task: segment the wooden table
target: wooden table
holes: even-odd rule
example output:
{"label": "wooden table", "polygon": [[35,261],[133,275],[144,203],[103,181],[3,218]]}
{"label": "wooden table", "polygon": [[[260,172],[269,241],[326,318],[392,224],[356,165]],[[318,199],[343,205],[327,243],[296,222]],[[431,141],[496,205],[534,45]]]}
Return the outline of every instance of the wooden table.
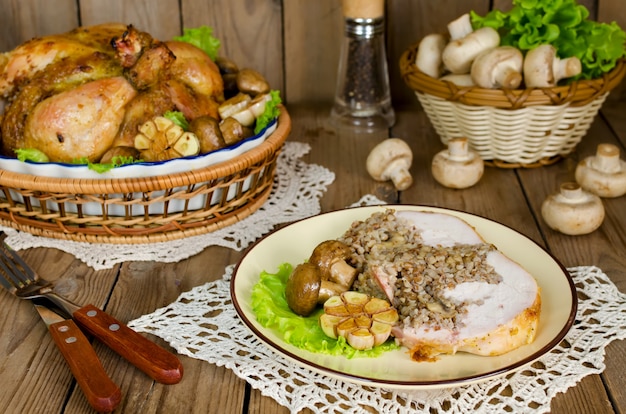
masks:
{"label": "wooden table", "polygon": [[[487,168],[482,179],[475,187],[464,190],[451,190],[438,185],[430,175],[430,163],[434,154],[444,148],[419,106],[397,109],[397,122],[390,135],[400,137],[411,143],[415,158],[413,168],[414,186],[398,194],[390,183],[373,182],[364,169],[367,152],[388,133],[355,136],[348,132],[339,133],[328,127],[329,106],[288,106],[293,124],[290,140],[310,143],[312,149],[304,161],[322,165],[336,173],[336,179],[321,200],[322,211],[343,208],[370,193],[390,203],[420,204],[458,209],[493,219],[521,232],[545,247],[566,266],[597,265],[608,275],[622,292],[626,292],[626,197],[604,200],[606,217],[600,229],[589,235],[573,237],[560,234],[549,229],[540,216],[540,206],[547,195],[556,191],[562,182],[572,180],[577,161],[595,152],[597,144],[603,142],[617,143],[623,150],[626,143],[626,102],[608,102],[574,153],[554,165],[530,169]],[[55,249],[37,248],[20,252],[27,261],[48,278],[56,280],[58,291],[81,303],[92,303],[103,308],[122,321],[129,321],[175,301],[179,294],[223,276],[225,266],[237,262],[243,253],[220,247],[210,247],[194,257],[177,263],[128,262],[108,270],[95,271],[70,255]],[[10,413],[87,413],[91,410],[41,321],[30,304],[0,291],[0,330],[0,411]],[[179,385],[165,386],[154,382],[96,340],[95,347],[105,368],[122,390],[123,400],[116,413],[287,413],[286,409],[253,389],[227,369],[183,356],[184,378]],[[605,373],[587,377],[577,386],[553,399],[552,413],[614,413],[626,411],[626,342],[616,341],[607,347]],[[150,338],[166,346],[160,338]]]}

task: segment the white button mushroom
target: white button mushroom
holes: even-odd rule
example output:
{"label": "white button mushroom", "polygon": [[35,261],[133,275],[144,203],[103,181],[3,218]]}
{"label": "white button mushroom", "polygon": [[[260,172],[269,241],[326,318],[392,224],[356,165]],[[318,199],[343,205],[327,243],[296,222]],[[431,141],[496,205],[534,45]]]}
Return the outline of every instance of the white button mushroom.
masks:
{"label": "white button mushroom", "polygon": [[484,51],[476,57],[471,67],[471,75],[472,79],[478,86],[489,89],[498,88],[514,89],[518,88],[522,81],[523,56],[520,50],[511,46],[502,46]]}
{"label": "white button mushroom", "polygon": [[409,172],[412,162],[412,151],[406,142],[398,138],[388,138],[381,142],[372,149],[367,158],[366,163],[366,169],[373,179],[380,181],[392,180],[395,187],[400,191],[405,190],[412,184],[413,180]]}
{"label": "white button mushroom", "polygon": [[490,27],[484,27],[474,31],[460,39],[450,41],[443,50],[442,59],[444,65],[450,72],[460,74],[469,73],[473,60],[482,52],[499,46],[500,41],[500,37],[497,31]]}
{"label": "white button mushroom", "polygon": [[450,139],[448,142],[448,149],[442,151],[436,154],[432,161],[431,170],[434,178],[441,184],[446,187],[459,189],[471,187],[479,181],[483,174],[484,170],[484,163],[479,154],[474,151],[470,150],[467,138],[463,137]]}
{"label": "white button mushroom", "polygon": [[446,38],[441,34],[429,34],[422,39],[419,44],[415,61],[416,67],[425,74],[434,78],[438,78],[443,73],[442,54],[446,44]]}
{"label": "white button mushroom", "polygon": [[560,192],[547,197],[543,203],[541,209],[541,213],[545,221],[549,227],[555,230],[568,235],[579,235],[591,233],[601,225],[605,215],[604,205],[599,197],[584,190],[575,182],[568,182],[562,184],[560,188]]}
{"label": "white button mushroom", "polygon": [[552,45],[544,44],[528,51],[525,58],[523,68],[524,79],[526,87],[530,88],[539,87],[554,87],[562,79],[571,77],[580,74],[582,69],[580,60],[576,57],[572,57],[564,59],[559,59],[556,54],[556,50]]}
{"label": "white button mushroom", "polygon": [[577,166],[575,174],[576,180],[582,188],[599,196],[608,198],[619,197],[626,194],[626,161],[620,159],[620,149],[612,144],[604,143],[598,145],[595,156],[588,157],[581,161]]}

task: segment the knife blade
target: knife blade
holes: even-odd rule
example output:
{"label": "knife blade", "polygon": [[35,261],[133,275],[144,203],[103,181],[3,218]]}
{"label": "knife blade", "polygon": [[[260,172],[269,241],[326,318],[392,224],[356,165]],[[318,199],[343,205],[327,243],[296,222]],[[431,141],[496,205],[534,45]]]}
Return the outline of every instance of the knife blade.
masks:
{"label": "knife blade", "polygon": [[179,359],[173,354],[127,326],[102,310],[92,305],[85,305],[72,313],[72,317],[83,330],[92,335],[155,380],[161,383],[171,385],[181,381],[183,373],[183,366]]}
{"label": "knife blade", "polygon": [[91,344],[73,320],[64,318],[45,306],[34,303],[35,308],[46,325],[57,347],[61,352],[78,384],[91,406],[99,412],[112,412],[121,401],[121,392],[119,388],[110,378],[105,371]]}

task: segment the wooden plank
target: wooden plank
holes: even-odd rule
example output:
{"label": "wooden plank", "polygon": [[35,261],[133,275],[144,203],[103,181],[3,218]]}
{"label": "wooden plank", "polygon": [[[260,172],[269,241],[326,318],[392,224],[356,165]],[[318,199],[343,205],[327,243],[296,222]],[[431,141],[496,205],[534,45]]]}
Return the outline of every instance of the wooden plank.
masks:
{"label": "wooden plank", "polygon": [[[624,30],[626,30],[626,8],[623,0],[598,0],[598,20],[602,22],[609,23],[614,21]],[[612,91],[609,97],[610,102],[621,99],[626,99],[626,82],[623,82]]]}
{"label": "wooden plank", "polygon": [[[12,316],[10,325],[3,324],[2,328],[3,334],[0,343],[0,352],[3,356],[0,372],[4,373],[0,393],[0,412],[61,412],[68,394],[72,389],[73,377],[63,358],[52,341],[45,326],[28,301],[18,300],[2,290],[4,312],[9,312]],[[45,278],[56,283],[54,291],[80,303],[92,303],[98,306],[103,306],[115,281],[117,268],[96,272],[76,260],[73,256],[54,249],[43,249],[39,248],[18,252],[30,265]],[[74,397],[88,408],[88,404],[81,391],[76,388]],[[34,389],[39,391],[31,395],[23,390]]]}
{"label": "wooden plank", "polygon": [[332,102],[334,98],[341,45],[344,36],[343,31],[344,24],[341,8],[341,3],[335,0],[321,0],[313,2],[305,0],[292,0],[283,2],[284,12],[284,38],[286,82],[285,88],[288,100],[292,103],[303,102]]}
{"label": "wooden plank", "polygon": [[34,37],[68,31],[72,29],[78,25],[78,17],[77,4],[75,0],[56,0],[52,2],[47,0],[0,0],[0,37],[0,51],[9,51],[21,43]]}
{"label": "wooden plank", "polygon": [[216,2],[200,0],[181,0],[183,27],[189,28],[207,25],[214,29],[214,34],[221,42],[220,55],[230,58],[241,68],[248,67],[256,70],[263,74],[272,88],[281,90],[284,99],[286,94],[284,82],[281,9],[276,2],[265,1],[261,2],[251,2],[243,0],[224,1]]}
{"label": "wooden plank", "polygon": [[90,25],[109,22],[119,22],[133,25],[141,30],[149,32],[154,37],[163,40],[168,40],[175,36],[181,34],[179,5],[177,0],[113,0],[104,2],[96,0],[80,0],[81,25]]}
{"label": "wooden plank", "polygon": [[[230,370],[210,364],[205,361],[179,355],[183,365],[184,373],[181,385],[168,386],[156,383],[117,355],[100,344],[95,344],[107,371],[124,392],[119,412],[137,412],[148,413],[171,412],[210,412],[219,407],[220,412],[241,412],[244,405],[245,391],[246,384]],[[144,262],[128,262],[121,266],[118,279],[106,309],[123,323],[175,302],[179,295],[205,283],[223,277],[225,267],[236,262],[241,254],[230,249],[212,246],[187,260],[176,263]],[[68,409],[72,412],[87,412],[82,396],[74,394],[68,403]],[[168,349],[169,345],[162,339],[152,335],[146,336]]]}

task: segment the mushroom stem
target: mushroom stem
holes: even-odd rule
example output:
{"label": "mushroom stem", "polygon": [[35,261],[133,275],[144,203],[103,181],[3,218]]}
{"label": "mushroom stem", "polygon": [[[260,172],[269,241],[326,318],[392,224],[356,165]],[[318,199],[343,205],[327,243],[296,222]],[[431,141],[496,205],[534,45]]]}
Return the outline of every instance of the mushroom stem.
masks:
{"label": "mushroom stem", "polygon": [[323,304],[331,297],[339,295],[349,289],[349,287],[341,285],[340,284],[325,280],[322,280],[318,296],[317,304]]}
{"label": "mushroom stem", "polygon": [[618,147],[612,144],[605,144],[599,144],[597,148],[596,155],[591,161],[591,165],[600,171],[608,173],[615,173],[621,171],[620,160],[620,151]]}
{"label": "mushroom stem", "polygon": [[596,154],[580,161],[576,168],[575,175],[576,180],[582,188],[601,197],[611,198],[618,197],[626,194],[626,161],[620,159],[620,148],[612,144],[605,143],[598,145]]}
{"label": "mushroom stem", "polygon": [[581,73],[582,67],[580,60],[576,57],[568,57],[570,58],[561,59],[555,58],[553,64],[553,70],[555,79],[559,79],[558,80],[575,76]]}
{"label": "mushroom stem", "polygon": [[451,40],[455,40],[463,38],[473,32],[473,29],[469,13],[465,13],[456,19],[450,22],[447,26],[451,39]]}
{"label": "mushroom stem", "polygon": [[330,279],[336,283],[349,289],[352,285],[356,277],[357,273],[357,269],[348,264],[345,260],[339,260],[331,265],[330,270]]}
{"label": "mushroom stem", "polygon": [[384,178],[390,179],[393,183],[396,189],[401,191],[405,190],[410,187],[413,181],[412,177],[404,161],[400,159],[396,159],[389,163],[387,169],[387,173],[383,175],[383,179]]}

